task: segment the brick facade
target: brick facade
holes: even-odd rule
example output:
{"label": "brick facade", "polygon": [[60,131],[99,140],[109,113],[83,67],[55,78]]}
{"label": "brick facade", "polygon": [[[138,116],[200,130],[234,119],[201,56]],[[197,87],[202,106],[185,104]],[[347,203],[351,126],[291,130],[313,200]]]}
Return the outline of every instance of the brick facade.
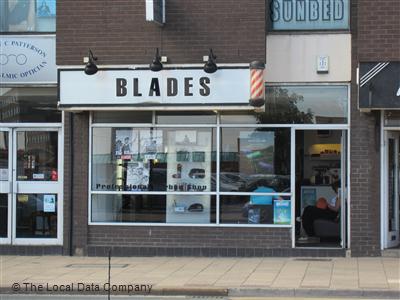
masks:
{"label": "brick facade", "polygon": [[358,108],[358,87],[356,83],[356,72],[359,62],[374,61],[400,61],[400,2],[396,0],[384,0],[380,1],[366,0],[351,1],[352,9],[352,17],[351,21],[352,31],[352,50],[353,54],[352,71],[351,116],[351,141],[350,145],[351,191],[350,199],[351,203],[350,227],[351,231],[351,252],[353,256],[380,256],[380,242],[381,238],[380,231],[381,222],[380,215],[380,157],[380,111],[368,113],[361,113]]}
{"label": "brick facade", "polygon": [[57,0],[57,65],[81,65],[83,56],[87,56],[87,52],[90,47],[98,59],[99,65],[110,64],[149,64],[154,56],[156,47],[160,48],[161,54],[167,56],[170,63],[202,63],[202,56],[208,55],[209,47],[213,49],[219,63],[248,63],[254,60],[265,61],[265,0],[249,0],[245,1],[227,0],[204,1],[186,0],[174,0],[166,1],[166,25],[162,28],[145,20],[145,1],[120,0],[116,1],[80,0],[73,1],[73,6],[71,0]]}
{"label": "brick facade", "polygon": [[[202,57],[208,54],[208,49],[212,47],[219,63],[247,63],[253,60],[265,61],[266,9],[264,0],[237,1],[231,0],[203,1],[167,0],[167,24],[162,28],[145,21],[144,1],[121,0],[113,1],[78,0],[72,6],[69,0],[57,0],[57,65],[82,65],[82,59],[90,48],[98,58],[99,65],[120,64],[149,64],[154,56],[155,48],[159,47],[162,55],[168,56],[169,63],[202,63]],[[73,200],[72,253],[80,255],[105,255],[111,247],[115,255],[196,255],[213,256],[330,255],[344,255],[343,251],[317,251],[298,249],[296,253],[291,247],[291,229],[276,228],[183,227],[137,226],[88,226],[88,155],[89,143],[88,113],[73,114],[73,126],[70,126],[71,116],[67,113],[65,125],[65,134],[64,254],[69,252],[70,209],[69,202]],[[396,0],[355,0],[351,2],[352,63],[350,151],[351,185],[350,205],[351,252],[353,256],[371,256],[380,255],[380,184],[379,179],[380,169],[378,117],[373,113],[360,113],[357,104],[358,94],[356,82],[356,69],[359,61],[399,60],[400,2]],[[73,138],[73,155],[71,156],[71,127]],[[72,177],[70,160],[73,156]],[[73,188],[70,195],[71,180]]]}

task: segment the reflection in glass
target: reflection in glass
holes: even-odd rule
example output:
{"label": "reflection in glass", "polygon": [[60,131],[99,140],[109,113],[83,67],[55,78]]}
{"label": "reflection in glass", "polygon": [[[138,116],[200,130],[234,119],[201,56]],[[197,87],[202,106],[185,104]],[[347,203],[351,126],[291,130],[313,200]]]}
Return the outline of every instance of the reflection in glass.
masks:
{"label": "reflection in glass", "polygon": [[0,88],[0,122],[52,122],[56,123],[61,122],[61,113],[57,108],[57,92],[56,88],[41,88],[35,87],[33,88]]}
{"label": "reflection in glass", "polygon": [[212,128],[181,129],[167,128],[93,128],[92,189],[98,191],[140,191],[203,192],[212,191],[212,175],[215,171],[215,135]]}
{"label": "reflection in glass", "polygon": [[9,142],[8,137],[8,132],[6,132],[0,131],[0,181],[7,181],[8,179],[9,171],[8,169],[9,165],[8,154],[9,156],[8,145]]}
{"label": "reflection in glass", "polygon": [[16,199],[17,203],[16,222],[16,238],[57,238],[57,195],[53,194],[17,194]]}
{"label": "reflection in glass", "polygon": [[58,132],[42,131],[25,131],[23,132],[17,132],[17,180],[23,181],[27,180],[40,181],[58,181]]}
{"label": "reflection in glass", "polygon": [[9,0],[7,1],[0,1],[0,31],[7,32],[54,32],[56,24],[56,0]]}
{"label": "reflection in glass", "polygon": [[[267,192],[288,192],[290,189],[290,129],[252,128],[223,128],[221,133],[220,176],[220,190],[226,192],[250,192],[257,191],[266,192],[265,187],[272,190]],[[264,190],[259,189],[264,186]]]}
{"label": "reflection in glass", "polygon": [[[255,225],[262,224],[289,225],[291,221],[291,200],[284,197],[274,196],[262,196],[254,195],[250,196],[226,195],[221,195],[220,200],[220,224],[250,224]],[[267,198],[267,197],[271,198],[271,204],[266,204],[254,203],[255,198]]]}
{"label": "reflection in glass", "polygon": [[8,234],[8,194],[0,194],[0,238],[6,238]]}
{"label": "reflection in glass", "polygon": [[277,86],[279,87],[268,86],[266,89],[266,98],[265,113],[258,113],[259,123],[264,124],[288,124],[292,123],[301,124],[342,124],[347,123],[348,99],[348,90],[347,86]]}

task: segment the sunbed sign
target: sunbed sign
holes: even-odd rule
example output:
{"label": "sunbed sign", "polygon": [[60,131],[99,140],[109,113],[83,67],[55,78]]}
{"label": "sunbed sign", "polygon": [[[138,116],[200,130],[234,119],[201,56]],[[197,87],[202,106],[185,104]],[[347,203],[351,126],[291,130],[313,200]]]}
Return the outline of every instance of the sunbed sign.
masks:
{"label": "sunbed sign", "polygon": [[349,0],[270,0],[270,14],[272,25],[274,30],[307,30],[330,29],[349,29]]}
{"label": "sunbed sign", "polygon": [[157,105],[202,104],[206,105],[225,104],[248,104],[250,79],[250,73],[248,68],[226,69],[220,68],[216,73],[208,74],[200,69],[179,69],[163,70],[159,72],[153,72],[149,70],[100,70],[94,75],[86,75],[83,70],[60,70],[59,82],[60,88],[60,106],[91,106],[114,105]]}

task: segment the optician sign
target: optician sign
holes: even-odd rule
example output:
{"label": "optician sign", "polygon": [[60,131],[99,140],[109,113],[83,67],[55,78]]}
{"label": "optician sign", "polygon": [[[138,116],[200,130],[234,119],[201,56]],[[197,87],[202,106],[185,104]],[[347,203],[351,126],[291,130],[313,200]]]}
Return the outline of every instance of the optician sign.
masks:
{"label": "optician sign", "polygon": [[153,72],[149,70],[102,70],[91,76],[85,74],[83,70],[60,70],[59,77],[60,95],[59,93],[60,106],[83,106],[122,105],[179,105],[202,104],[206,105],[227,104],[248,104],[249,98],[249,84],[250,72],[248,68],[224,69],[220,68],[214,74],[208,74],[200,69],[165,69],[159,72]]}
{"label": "optician sign", "polygon": [[0,39],[0,84],[37,84],[41,83],[45,84],[57,82],[57,70],[55,60],[55,36],[2,36]]}
{"label": "optician sign", "polygon": [[275,30],[308,30],[341,29],[349,29],[349,0],[270,0],[270,16],[272,24],[272,28]]}

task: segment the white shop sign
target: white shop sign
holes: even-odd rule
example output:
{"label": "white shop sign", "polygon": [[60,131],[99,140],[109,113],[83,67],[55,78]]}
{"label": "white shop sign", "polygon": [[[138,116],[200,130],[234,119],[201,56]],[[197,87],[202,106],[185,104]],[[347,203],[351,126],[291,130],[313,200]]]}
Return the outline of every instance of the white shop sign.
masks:
{"label": "white shop sign", "polygon": [[159,72],[153,72],[149,70],[100,70],[94,75],[86,75],[83,70],[59,70],[59,80],[60,92],[59,97],[61,106],[72,106],[132,105],[204,104],[208,105],[223,104],[248,104],[249,98],[250,73],[248,68],[226,69],[219,68],[216,73],[208,74],[200,69],[165,69]]}
{"label": "white shop sign", "polygon": [[55,35],[47,36],[19,36],[21,35],[11,36],[0,36],[0,84],[48,84],[57,82],[57,71],[55,53]]}

